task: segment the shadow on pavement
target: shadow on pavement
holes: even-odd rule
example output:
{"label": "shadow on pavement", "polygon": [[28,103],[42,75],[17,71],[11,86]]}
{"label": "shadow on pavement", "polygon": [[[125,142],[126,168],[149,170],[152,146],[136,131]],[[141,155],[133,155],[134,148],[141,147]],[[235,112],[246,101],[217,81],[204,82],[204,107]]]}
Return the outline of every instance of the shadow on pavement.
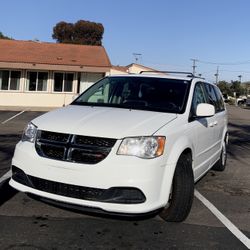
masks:
{"label": "shadow on pavement", "polygon": [[0,206],[2,205],[9,200],[18,193],[18,191],[14,189],[9,185],[9,180],[11,179],[8,179],[6,180],[1,183],[0,184]]}
{"label": "shadow on pavement", "polygon": [[238,154],[238,150],[240,150],[243,154],[244,152],[248,153],[250,148],[250,125],[241,125],[230,122],[229,123],[229,144],[228,153],[233,156],[237,156]]}
{"label": "shadow on pavement", "polygon": [[6,160],[8,160],[12,158],[14,151],[16,143],[20,140],[21,136],[20,135],[10,134],[3,134],[5,135],[0,134],[0,151],[3,156],[2,155],[1,161]]}

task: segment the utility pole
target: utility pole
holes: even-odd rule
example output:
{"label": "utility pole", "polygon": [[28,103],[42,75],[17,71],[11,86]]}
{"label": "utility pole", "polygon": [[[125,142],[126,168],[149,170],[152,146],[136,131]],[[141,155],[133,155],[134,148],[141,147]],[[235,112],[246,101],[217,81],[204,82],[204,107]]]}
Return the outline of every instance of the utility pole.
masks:
{"label": "utility pole", "polygon": [[238,77],[239,79],[240,84],[241,83],[242,75],[239,75]]}
{"label": "utility pole", "polygon": [[195,75],[196,71],[196,66],[197,68],[196,63],[198,60],[199,59],[191,59],[189,60],[193,61],[192,70],[193,68],[193,75]]}
{"label": "utility pole", "polygon": [[216,75],[215,73],[216,81],[216,86],[218,84],[219,70],[219,66],[217,66]]}

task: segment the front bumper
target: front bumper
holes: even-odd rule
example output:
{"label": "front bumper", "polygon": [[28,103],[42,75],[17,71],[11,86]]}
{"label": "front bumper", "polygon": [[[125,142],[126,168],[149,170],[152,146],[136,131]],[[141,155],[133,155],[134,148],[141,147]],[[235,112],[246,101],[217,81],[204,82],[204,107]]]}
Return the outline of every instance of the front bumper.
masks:
{"label": "front bumper", "polygon": [[70,204],[103,210],[107,212],[117,213],[136,214],[146,213],[157,210],[164,206],[167,202],[166,196],[163,197],[161,192],[164,173],[167,168],[163,163],[163,159],[161,157],[153,159],[147,160],[129,156],[116,156],[117,146],[115,146],[107,158],[98,164],[92,165],[72,163],[42,158],[37,154],[33,144],[28,142],[21,142],[17,144],[14,156],[12,161],[12,165],[17,167],[23,174],[25,181],[21,181],[15,174],[17,168],[13,167],[13,177],[10,182],[10,185],[20,191],[40,196],[49,199]]}
{"label": "front bumper", "polygon": [[113,203],[124,204],[137,204],[142,203],[146,201],[146,197],[140,190],[136,188],[126,187],[114,187],[107,189],[93,188],[63,183],[52,181],[47,180],[32,176],[26,175],[25,172],[15,166],[12,166],[12,178],[14,181],[34,189],[58,195],[85,200],[94,201]]}

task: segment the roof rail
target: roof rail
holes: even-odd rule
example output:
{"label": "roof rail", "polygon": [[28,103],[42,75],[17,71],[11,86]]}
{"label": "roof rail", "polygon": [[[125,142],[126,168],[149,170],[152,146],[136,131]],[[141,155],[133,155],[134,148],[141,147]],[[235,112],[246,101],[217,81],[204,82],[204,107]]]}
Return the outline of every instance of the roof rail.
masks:
{"label": "roof rail", "polygon": [[194,73],[189,72],[175,71],[165,71],[157,70],[154,70],[150,71],[140,71],[139,75],[140,74],[147,73],[158,73],[173,74],[184,74],[190,77],[196,77],[192,74]]}
{"label": "roof rail", "polygon": [[187,76],[187,77],[196,78],[204,79],[205,80],[205,78],[202,78],[204,77],[194,75],[192,72],[188,72],[176,71],[165,71],[157,70],[153,70],[151,71],[140,71],[139,74],[148,73],[157,73],[172,74],[183,74]]}

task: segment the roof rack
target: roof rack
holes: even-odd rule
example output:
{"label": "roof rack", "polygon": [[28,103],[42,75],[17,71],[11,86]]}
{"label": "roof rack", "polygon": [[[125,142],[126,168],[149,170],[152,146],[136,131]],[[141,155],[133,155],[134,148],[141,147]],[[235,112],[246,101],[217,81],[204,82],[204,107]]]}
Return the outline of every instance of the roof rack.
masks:
{"label": "roof rack", "polygon": [[204,79],[204,78],[197,76],[196,76],[191,72],[174,71],[163,71],[157,70],[153,70],[151,71],[140,71],[139,75],[140,74],[147,73],[157,73],[172,74],[183,74],[187,76],[187,77],[198,78]]}

